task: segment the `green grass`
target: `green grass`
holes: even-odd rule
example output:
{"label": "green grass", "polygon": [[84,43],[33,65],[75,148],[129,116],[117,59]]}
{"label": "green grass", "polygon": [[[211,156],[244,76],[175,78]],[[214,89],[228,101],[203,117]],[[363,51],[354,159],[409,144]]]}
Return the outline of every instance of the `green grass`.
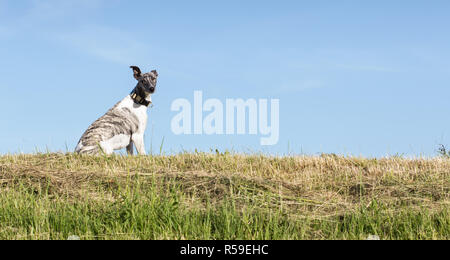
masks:
{"label": "green grass", "polygon": [[255,240],[328,239],[365,239],[370,235],[377,235],[382,239],[450,239],[449,177],[450,160],[443,158],[414,160],[398,158],[379,159],[349,158],[333,156],[311,157],[275,157],[237,155],[183,154],[172,156],[124,157],[119,156],[103,157],[91,157],[68,154],[43,154],[39,155],[14,155],[0,157],[0,239],[66,239],[72,234],[84,239],[247,239]]}

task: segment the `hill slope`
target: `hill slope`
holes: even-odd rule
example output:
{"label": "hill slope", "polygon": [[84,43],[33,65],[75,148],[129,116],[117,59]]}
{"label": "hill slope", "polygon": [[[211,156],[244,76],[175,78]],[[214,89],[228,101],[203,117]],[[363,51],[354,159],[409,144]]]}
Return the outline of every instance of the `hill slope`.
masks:
{"label": "hill slope", "polygon": [[37,155],[12,155],[0,157],[0,239],[66,239],[71,235],[77,235],[84,239],[364,239],[373,234],[385,239],[450,239],[450,159],[441,158],[416,160],[397,158],[379,159],[347,158],[330,155],[318,157],[282,157],[278,158],[253,155],[205,154],[183,154],[172,156],[120,157],[92,157],[69,154],[41,154]]}

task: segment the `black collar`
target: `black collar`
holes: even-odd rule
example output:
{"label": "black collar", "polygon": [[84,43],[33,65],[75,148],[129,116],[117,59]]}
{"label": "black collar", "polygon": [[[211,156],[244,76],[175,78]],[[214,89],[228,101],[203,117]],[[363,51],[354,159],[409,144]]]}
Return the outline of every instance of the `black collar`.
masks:
{"label": "black collar", "polygon": [[136,87],[131,93],[130,95],[133,100],[136,104],[143,105],[147,107],[152,103],[148,101],[147,102],[146,97],[144,91],[139,91]]}

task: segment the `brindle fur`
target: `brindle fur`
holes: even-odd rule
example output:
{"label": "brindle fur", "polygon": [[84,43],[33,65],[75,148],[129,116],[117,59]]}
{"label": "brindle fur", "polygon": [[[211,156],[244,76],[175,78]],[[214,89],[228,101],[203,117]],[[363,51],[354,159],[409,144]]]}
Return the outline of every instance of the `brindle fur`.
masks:
{"label": "brindle fur", "polygon": [[128,108],[116,109],[117,105],[121,102],[119,102],[112,108],[103,116],[94,122],[85,132],[81,138],[79,142],[84,146],[83,150],[79,151],[80,153],[91,154],[98,154],[100,151],[99,143],[107,140],[112,138],[117,135],[123,134],[132,135],[132,133],[136,132],[139,124],[138,119]]}

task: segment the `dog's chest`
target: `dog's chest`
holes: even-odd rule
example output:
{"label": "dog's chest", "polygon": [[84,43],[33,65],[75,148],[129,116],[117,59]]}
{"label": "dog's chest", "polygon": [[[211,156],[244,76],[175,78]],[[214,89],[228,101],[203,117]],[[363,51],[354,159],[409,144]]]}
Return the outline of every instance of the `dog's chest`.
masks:
{"label": "dog's chest", "polygon": [[140,105],[136,105],[129,95],[126,98],[121,101],[118,105],[116,109],[121,109],[126,108],[137,117],[139,124],[137,132],[144,132],[146,128],[147,124],[148,117],[147,112],[147,107]]}

